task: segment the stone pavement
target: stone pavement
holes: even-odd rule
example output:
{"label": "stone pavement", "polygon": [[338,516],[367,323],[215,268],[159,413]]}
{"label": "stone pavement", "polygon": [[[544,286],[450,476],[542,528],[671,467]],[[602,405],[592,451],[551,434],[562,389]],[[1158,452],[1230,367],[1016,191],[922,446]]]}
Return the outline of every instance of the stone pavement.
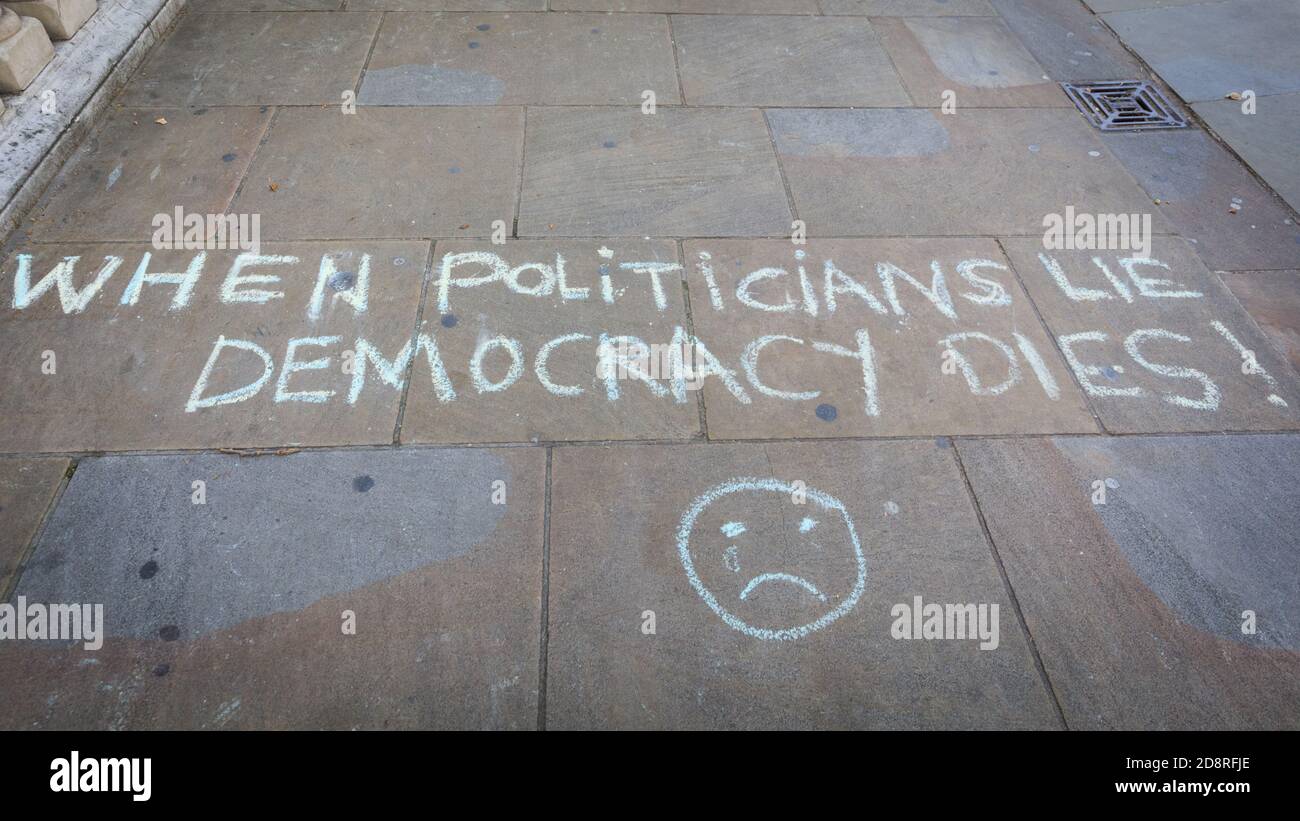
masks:
{"label": "stone pavement", "polygon": [[1222,0],[1205,3],[1163,3],[1158,0],[1086,0],[1130,48],[1149,64],[1252,168],[1294,208],[1300,208],[1300,86],[1300,5],[1290,0]]}
{"label": "stone pavement", "polygon": [[[25,639],[0,640],[0,728],[1300,728],[1300,234],[1285,180],[1297,165],[1260,137],[1258,161],[1215,119],[1224,89],[1254,84],[1261,122],[1284,122],[1300,26],[1267,0],[1193,4],[1135,0],[242,0],[193,0],[0,252],[0,601],[0,637],[22,620]],[[1136,52],[1234,149],[1203,128],[1103,134],[1076,112],[1059,81],[1151,78]],[[1149,254],[1132,244],[1044,243],[1045,217],[1149,215]],[[1204,16],[1251,4],[1284,22],[1249,29],[1279,48],[1204,40]],[[39,632],[50,604],[87,604],[83,634]],[[1189,34],[1158,38],[1133,14],[1177,21]],[[1233,75],[1239,54],[1265,56]]]}

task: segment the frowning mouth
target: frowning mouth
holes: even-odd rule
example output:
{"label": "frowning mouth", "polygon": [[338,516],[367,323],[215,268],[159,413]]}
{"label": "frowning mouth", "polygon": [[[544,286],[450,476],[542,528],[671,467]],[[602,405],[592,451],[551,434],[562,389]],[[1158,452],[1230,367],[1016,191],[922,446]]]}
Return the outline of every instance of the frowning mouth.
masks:
{"label": "frowning mouth", "polygon": [[784,573],[764,573],[753,578],[739,594],[739,599],[744,600],[758,587],[763,583],[779,581],[793,584],[804,589],[822,601],[826,601],[826,596],[813,584],[800,576]]}

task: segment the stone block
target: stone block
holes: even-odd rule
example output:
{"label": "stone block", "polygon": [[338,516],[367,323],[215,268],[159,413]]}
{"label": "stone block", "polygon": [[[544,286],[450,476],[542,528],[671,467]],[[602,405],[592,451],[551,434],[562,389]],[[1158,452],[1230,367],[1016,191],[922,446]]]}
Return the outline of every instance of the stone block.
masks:
{"label": "stone block", "polygon": [[53,57],[53,46],[42,25],[35,19],[22,17],[6,8],[0,8],[0,92],[17,93],[25,89]]}
{"label": "stone block", "polygon": [[15,0],[2,5],[23,16],[36,19],[42,24],[50,38],[57,40],[69,40],[97,10],[96,0]]}

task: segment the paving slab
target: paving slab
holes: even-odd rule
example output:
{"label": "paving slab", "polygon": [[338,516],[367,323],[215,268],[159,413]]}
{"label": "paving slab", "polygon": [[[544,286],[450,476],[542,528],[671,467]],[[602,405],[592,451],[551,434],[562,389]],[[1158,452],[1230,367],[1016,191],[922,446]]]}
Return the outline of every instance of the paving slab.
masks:
{"label": "paving slab", "polygon": [[1297,145],[1296,134],[1300,132],[1300,93],[1291,93],[1255,99],[1256,111],[1253,115],[1243,115],[1240,102],[1228,100],[1194,104],[1193,108],[1254,170],[1296,210],[1300,212],[1300,149]]}
{"label": "paving slab", "polygon": [[555,108],[530,109],[528,116],[525,166],[519,213],[518,236],[612,237],[617,236],[787,236],[791,229],[791,214],[762,113],[756,110],[659,108],[654,114],[642,114],[640,109]]}
{"label": "paving slab", "polygon": [[681,103],[667,18],[655,15],[548,14],[544,15],[492,14],[446,15],[393,13],[385,16],[358,98],[362,105],[472,105],[545,104],[641,105],[643,91],[653,90],[658,104]]}
{"label": "paving slab", "polygon": [[801,247],[782,240],[752,241],[702,240],[684,244],[695,332],[711,354],[731,373],[730,380],[701,376],[709,436],[722,439],[937,435],[969,433],[1095,432],[1095,421],[996,243],[986,239],[814,240]]}
{"label": "paving slab", "polygon": [[992,16],[997,13],[987,0],[820,0],[826,15],[916,16]]}
{"label": "paving slab", "polygon": [[523,139],[524,112],[517,108],[358,108],[354,114],[343,114],[337,109],[281,109],[256,157],[233,208],[241,213],[264,213],[263,235],[268,238],[297,239],[489,236],[497,219],[509,226],[514,212]]}
{"label": "paving slab", "polygon": [[452,12],[475,11],[493,12],[500,11],[545,11],[547,7],[547,0],[348,0],[349,11],[415,11],[434,12],[447,11]]}
{"label": "paving slab", "polygon": [[1232,91],[1252,90],[1259,96],[1300,91],[1300,39],[1295,36],[1300,27],[1300,6],[1291,0],[1229,0],[1219,2],[1110,13],[1103,18],[1123,41],[1187,102],[1219,100]]}
{"label": "paving slab", "polygon": [[550,7],[552,11],[650,12],[714,14],[818,14],[817,0],[551,0]]}
{"label": "paving slab", "polygon": [[[1201,436],[1193,437],[1099,437],[957,442],[957,448],[1070,729],[1296,729],[1300,724],[1300,602],[1294,594],[1300,579],[1300,436]],[[1094,504],[1096,482],[1105,483],[1105,504]],[[1254,615],[1254,633],[1246,632],[1247,611]]]}
{"label": "paving slab", "polygon": [[[949,448],[926,442],[744,444],[740,445],[562,447],[553,453],[546,726],[551,729],[606,728],[772,729],[809,728],[1051,728],[1059,726]],[[977,640],[894,639],[899,604],[911,608],[919,595],[925,603],[998,604],[998,647],[981,650]]]}
{"label": "paving slab", "polygon": [[428,250],[427,243],[333,243],[263,244],[259,256],[236,251],[156,251],[147,245],[54,245],[21,250],[0,264],[0,326],[8,343],[0,351],[0,376],[11,389],[0,395],[0,413],[10,422],[0,429],[0,452],[49,452],[392,443],[404,374],[388,374],[370,358],[357,379],[362,340],[389,364],[412,338]]}
{"label": "paving slab", "polygon": [[[928,236],[1010,234],[1041,234],[1044,216],[1073,205],[1080,211],[1113,212],[1147,211],[1150,201],[1106,150],[1096,135],[1073,109],[962,109],[951,115],[935,110],[897,109],[861,110],[789,109],[767,111],[779,158],[794,199],[797,216],[806,222],[809,236]],[[1157,230],[1168,230],[1157,214]]]}
{"label": "paving slab", "polygon": [[[422,356],[415,364],[401,431],[402,442],[507,442],[689,439],[701,433],[696,393],[675,382],[669,351],[678,333],[683,344],[688,326],[677,247],[672,241],[578,241],[518,240],[499,246],[478,242],[439,242],[423,312],[424,330],[435,342],[442,362],[438,371]],[[619,370],[619,356],[631,364]]]}
{"label": "paving slab", "polygon": [[[200,12],[289,11],[335,11],[341,9],[344,0],[190,0],[189,4],[192,10]],[[353,0],[352,5],[357,5],[357,0]]]}
{"label": "paving slab", "polygon": [[155,230],[154,217],[182,208],[184,212],[203,215],[225,213],[271,119],[272,112],[254,107],[211,109],[112,109],[101,126],[87,138],[60,172],[24,229],[37,242],[98,241],[150,241]]}
{"label": "paving slab", "polygon": [[1300,229],[1290,211],[1235,158],[1204,131],[1195,129],[1103,134],[1103,142],[1154,200],[1159,199],[1158,210],[1184,238],[1191,240],[1208,267],[1217,270],[1274,269],[1300,266]]}
{"label": "paving slab", "polygon": [[1001,107],[1070,106],[1070,102],[1006,25],[998,18],[929,17],[880,19],[874,24],[910,95],[921,107],[936,108],[949,101],[959,107]]}
{"label": "paving slab", "polygon": [[[454,450],[409,449],[318,453],[248,459],[218,455],[127,457],[83,460],[16,590],[31,603],[102,603],[105,638],[97,651],[79,643],[7,640],[0,649],[0,679],[6,692],[0,722],[5,728],[448,729],[536,727],[545,463],[542,449]],[[203,482],[204,504],[194,504],[195,481]],[[493,504],[494,485],[504,488],[503,504]],[[354,617],[355,635],[344,632],[348,611]]]}
{"label": "paving slab", "polygon": [[1145,73],[1101,21],[1077,0],[991,0],[1005,23],[1055,81],[1081,81],[1145,77]]}
{"label": "paving slab", "polygon": [[1198,4],[1206,2],[1206,0],[1081,0],[1097,14],[1101,14],[1106,12]]}
{"label": "paving slab", "polygon": [[178,105],[340,105],[344,91],[354,91],[382,15],[370,13],[269,12],[254,14],[191,14],[184,16],[122,93],[121,101],[132,106]]}
{"label": "paving slab", "polygon": [[673,32],[686,100],[692,105],[787,106],[907,106],[911,102],[867,19],[800,18],[792,20],[787,16],[763,16],[683,15],[673,18]]}
{"label": "paving slab", "polygon": [[1204,267],[1189,244],[1173,237],[1155,237],[1149,260],[1129,251],[1045,250],[1043,238],[1004,241],[1008,255],[1107,431],[1119,433],[1300,429],[1300,381],[1221,282]]}
{"label": "paving slab", "polygon": [[0,596],[4,595],[15,581],[19,564],[42,523],[70,462],[66,459],[48,458],[29,459],[0,458]]}
{"label": "paving slab", "polygon": [[1300,374],[1300,270],[1276,271],[1220,272],[1218,275],[1274,345],[1276,349],[1289,359],[1293,370]]}

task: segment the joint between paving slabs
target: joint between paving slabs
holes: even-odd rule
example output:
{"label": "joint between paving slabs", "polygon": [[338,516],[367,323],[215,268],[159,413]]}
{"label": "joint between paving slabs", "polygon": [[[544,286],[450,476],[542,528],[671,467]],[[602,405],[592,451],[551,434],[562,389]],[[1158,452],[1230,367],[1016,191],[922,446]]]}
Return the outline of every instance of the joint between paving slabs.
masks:
{"label": "joint between paving slabs", "polygon": [[675,77],[679,95],[680,105],[684,107],[688,105],[687,99],[685,93],[680,64],[680,60],[675,39],[675,32],[672,20],[673,15],[665,15],[668,34],[669,43],[673,58]]}
{"label": "joint between paving slabs", "polygon": [[[770,120],[766,115],[766,108],[759,108],[758,112],[763,121],[773,153],[773,157],[777,167],[780,180],[786,197],[788,209],[792,220],[799,220],[795,199],[785,171]],[[807,235],[807,226],[805,225],[803,234]]]}
{"label": "joint between paving slabs", "polygon": [[[422,329],[425,302],[434,264],[437,242],[430,239],[428,246],[427,257],[422,275],[420,294],[417,305],[413,331],[410,339],[413,345]],[[417,357],[414,351],[406,368],[392,440],[394,446],[401,445],[401,432],[411,383],[414,377],[414,370]]]}
{"label": "joint between paving slabs", "polygon": [[[683,294],[684,311],[690,340],[696,340],[696,334],[690,297],[688,277],[688,264],[685,257],[684,246],[684,241],[679,239],[676,243],[679,263],[681,267],[681,283]],[[708,440],[707,412],[704,395],[702,387],[694,392],[696,396],[697,411],[700,425],[700,432],[698,438]],[[682,357],[687,354],[683,350]]]}
{"label": "joint between paving slabs", "polygon": [[1053,707],[1062,730],[1070,730],[1057,693],[1043,662],[1035,641],[1013,587],[966,470],[958,448],[960,440],[953,438],[951,450],[969,499],[1016,617],[1020,625],[1041,681],[1052,702]]}
{"label": "joint between paving slabs", "polygon": [[[1111,37],[1116,44],[1127,53],[1146,75],[1146,80],[1156,86],[1167,98],[1177,102],[1190,126],[1195,126],[1205,133],[1230,155],[1261,187],[1271,195],[1274,201],[1290,212],[1294,222],[1300,226],[1300,208],[1292,207],[1242,156],[1207,123],[1200,116],[1190,104],[1170,87],[1139,53],[1134,50],[1120,37],[1103,17],[1084,4],[1086,9]],[[1146,189],[1139,184],[1139,189],[1145,193]],[[1197,249],[1199,257],[1199,243]]]}
{"label": "joint between paving slabs", "polygon": [[542,581],[540,594],[539,645],[537,704],[537,730],[546,731],[546,699],[549,633],[549,585],[550,563],[550,531],[552,488],[552,466],[553,448],[548,446],[546,450],[543,521]]}
{"label": "joint between paving slabs", "polygon": [[521,130],[520,149],[520,157],[518,173],[518,181],[512,219],[512,227],[511,238],[519,239],[518,229],[526,164],[528,113],[529,106],[525,105],[523,109],[523,122]]}
{"label": "joint between paving slabs", "polygon": [[1034,300],[1001,238],[995,236],[994,241],[1002,255],[1007,261],[1012,273],[1029,303],[1043,331],[1051,341],[1053,348],[1071,379],[1071,383],[1078,389],[1100,433],[1109,435],[1111,433],[1102,422],[1100,415],[1089,394],[1084,388],[1077,374],[1062,350],[1055,334],[1046,321]]}
{"label": "joint between paving slabs", "polygon": [[14,570],[5,588],[0,590],[0,602],[8,602],[16,591],[29,562],[54,510],[60,502],[79,464],[79,459],[73,458],[61,477],[59,483],[41,515],[39,523],[27,545],[20,551],[14,562]]}
{"label": "joint between paving slabs", "polygon": [[[389,11],[382,11],[375,29],[363,64],[353,88],[354,96],[354,103],[359,98],[362,86],[378,42],[380,33],[389,15]],[[341,10],[346,10],[346,3],[345,3]]]}
{"label": "joint between paving slabs", "polygon": [[282,108],[278,106],[267,106],[271,116],[267,120],[263,130],[249,157],[239,181],[230,199],[225,206],[225,210],[229,210],[230,206],[238,199],[249,179],[257,156],[263,146],[269,140]]}

